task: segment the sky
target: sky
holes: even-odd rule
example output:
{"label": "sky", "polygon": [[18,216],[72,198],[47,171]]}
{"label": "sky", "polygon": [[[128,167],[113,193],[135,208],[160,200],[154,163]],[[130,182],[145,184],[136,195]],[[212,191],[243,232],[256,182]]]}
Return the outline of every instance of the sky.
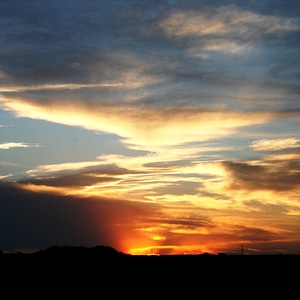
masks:
{"label": "sky", "polygon": [[293,0],[246,0],[242,1],[212,0],[119,0],[72,0],[68,1],[20,0],[0,1],[0,250],[5,251],[35,251],[56,245],[85,246],[107,245],[128,254],[198,254],[207,253],[250,254],[300,254],[300,3]]}

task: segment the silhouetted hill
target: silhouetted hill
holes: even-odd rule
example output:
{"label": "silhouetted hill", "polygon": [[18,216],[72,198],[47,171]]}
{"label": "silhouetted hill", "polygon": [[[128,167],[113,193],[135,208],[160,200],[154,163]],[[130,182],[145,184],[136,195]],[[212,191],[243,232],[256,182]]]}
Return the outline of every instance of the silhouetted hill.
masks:
{"label": "silhouetted hill", "polygon": [[[62,246],[51,246],[49,248],[32,253],[24,253],[20,252],[12,253],[0,252],[0,265],[2,274],[10,274],[9,278],[14,278],[15,274],[27,274],[31,280],[42,281],[46,278],[50,277],[61,282],[65,282],[68,277],[77,282],[80,279],[99,277],[103,287],[103,279],[107,282],[115,282],[129,278],[133,278],[147,282],[147,277],[151,274],[155,274],[162,277],[162,283],[168,277],[185,278],[197,271],[198,276],[214,278],[218,270],[218,276],[228,276],[228,272],[234,272],[239,275],[246,270],[248,272],[255,272],[270,273],[270,270],[284,272],[289,272],[290,267],[296,267],[298,260],[291,259],[298,255],[233,255],[225,254],[213,255],[208,253],[196,255],[136,255],[124,254],[109,246],[84,247]],[[48,284],[53,281],[49,280]]]}
{"label": "silhouetted hill", "polygon": [[112,258],[131,258],[130,260],[136,259],[139,261],[160,261],[164,260],[169,261],[174,259],[187,261],[202,261],[206,260],[213,261],[215,256],[218,261],[229,258],[234,260],[241,258],[244,262],[261,260],[258,258],[268,258],[294,256],[300,256],[298,255],[287,254],[267,255],[228,255],[224,253],[220,253],[216,255],[207,253],[195,255],[132,255],[120,252],[112,247],[104,245],[94,246],[96,247],[72,246],[61,246],[55,245],[48,248],[32,253],[23,253],[19,251],[14,253],[7,253],[0,250],[0,258],[53,258],[58,259],[60,258],[76,260],[91,258],[96,261],[96,260]]}
{"label": "silhouetted hill", "polygon": [[102,257],[100,256],[111,257],[123,256],[127,255],[121,252],[120,252],[113,248],[109,246],[105,246],[85,247],[81,246],[77,247],[73,246],[56,246],[56,245],[51,247],[44,250],[41,250],[33,254],[36,256],[41,256],[62,257],[71,257],[69,256],[76,257],[74,256],[80,257],[84,256],[95,257]]}

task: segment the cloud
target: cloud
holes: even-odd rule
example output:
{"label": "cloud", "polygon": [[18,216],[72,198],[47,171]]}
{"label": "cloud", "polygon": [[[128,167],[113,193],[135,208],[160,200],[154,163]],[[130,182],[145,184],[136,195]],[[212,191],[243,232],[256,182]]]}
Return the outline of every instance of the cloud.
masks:
{"label": "cloud", "polygon": [[269,151],[271,152],[276,151],[293,150],[300,149],[300,139],[298,138],[284,138],[282,139],[265,139],[254,141],[250,144],[250,147],[255,151],[260,151],[265,152]]}
{"label": "cloud", "polygon": [[288,18],[283,18],[272,16],[264,15],[243,9],[235,5],[219,6],[216,10],[210,9],[187,11],[174,11],[168,15],[165,19],[160,22],[159,26],[169,39],[189,39],[189,43],[196,45],[202,51],[220,51],[224,53],[242,53],[247,50],[250,50],[258,40],[270,36],[278,36],[293,31],[299,30],[300,27],[298,19]]}
{"label": "cloud", "polygon": [[98,186],[101,184],[106,184],[108,185],[112,182],[119,182],[119,176],[125,174],[130,174],[135,172],[117,166],[113,164],[109,165],[107,163],[103,164],[96,162],[88,162],[82,163],[66,163],[54,165],[49,165],[39,166],[35,169],[24,172],[29,177],[23,178],[22,183],[31,183],[29,184],[57,187],[68,187],[72,189],[74,187],[83,188],[90,186]]}
{"label": "cloud", "polygon": [[[215,250],[234,249],[242,243],[254,249],[261,239],[271,244],[279,240],[283,243],[287,243],[288,228],[284,232],[278,225],[278,218],[286,218],[290,214],[297,214],[297,207],[291,199],[285,203],[283,197],[279,203],[273,199],[269,202],[252,201],[260,196],[257,192],[263,190],[268,191],[297,192],[298,178],[289,177],[285,179],[290,185],[289,189],[284,189],[276,183],[274,187],[263,180],[283,180],[287,173],[280,174],[278,168],[282,162],[271,169],[264,164],[252,166],[248,163],[216,162],[182,165],[190,174],[180,169],[180,161],[169,162],[165,165],[154,163],[163,158],[157,155],[149,156],[148,167],[142,169],[143,157],[135,158],[117,157],[112,155],[110,159],[117,165],[103,165],[99,162],[73,163],[42,166],[28,173],[33,176],[17,184],[3,183],[0,188],[5,198],[12,197],[16,200],[10,205],[20,205],[17,200],[21,198],[24,205],[21,221],[28,216],[36,230],[29,224],[26,228],[31,231],[19,241],[33,240],[41,234],[39,229],[44,230],[43,248],[46,242],[58,244],[64,239],[63,243],[86,245],[97,243],[107,243],[118,249],[137,254],[150,253],[151,249],[160,253],[200,253],[206,249]],[[172,184],[180,184],[182,179],[186,180],[184,186],[192,182],[198,183],[198,194],[167,194],[167,185]],[[265,212],[269,212],[268,225],[263,226],[263,221],[257,223],[251,214],[262,214],[265,218]],[[58,217],[55,227],[50,221],[54,212]],[[12,220],[3,218],[8,228],[12,228]],[[83,227],[74,226],[75,220],[86,223]],[[299,170],[299,164],[288,170],[291,172]],[[215,189],[217,183],[222,183],[223,189]],[[210,176],[199,179],[199,172]],[[155,188],[161,187],[160,193],[155,194]],[[281,171],[289,166],[287,160]],[[85,239],[86,230],[91,231]],[[214,193],[210,194],[207,185]],[[103,162],[109,160],[102,156]],[[79,231],[75,237],[72,232]],[[261,244],[256,250],[263,249]],[[16,229],[16,235],[22,234]],[[241,222],[248,225],[240,226]],[[59,218],[62,214],[66,218]],[[84,218],[90,219],[87,223]],[[10,191],[6,190],[10,185]],[[147,196],[143,200],[142,195]],[[11,211],[9,206],[7,212]]]}
{"label": "cloud", "polygon": [[0,144],[0,149],[5,150],[7,150],[13,148],[23,148],[40,147],[42,146],[38,143],[30,143],[14,142],[6,142],[8,143],[4,143]]}
{"label": "cloud", "polygon": [[75,162],[56,164],[41,165],[36,168],[32,170],[27,171],[27,175],[35,177],[36,176],[49,176],[57,174],[69,173],[77,171],[83,171],[92,170],[100,167],[103,163],[102,163],[98,161],[90,161],[86,162]]}
{"label": "cloud", "polygon": [[250,112],[244,113],[240,111],[220,111],[207,110],[192,106],[174,107],[142,107],[138,105],[128,105],[118,106],[103,102],[66,100],[63,102],[54,99],[43,102],[39,101],[18,99],[9,98],[11,99],[0,99],[3,108],[12,111],[19,117],[29,117],[35,119],[39,119],[72,126],[79,126],[87,129],[105,132],[115,134],[121,137],[124,143],[133,148],[141,150],[149,149],[150,145],[155,146],[163,146],[182,145],[189,142],[210,140],[211,137],[224,136],[234,133],[238,128],[255,124],[263,124],[272,118],[272,114],[268,112]]}
{"label": "cloud", "polygon": [[1,125],[0,123],[0,128],[6,127],[10,127],[14,125]]}
{"label": "cloud", "polygon": [[98,84],[58,84],[46,85],[48,84],[42,85],[21,86],[14,86],[2,87],[0,91],[1,92],[19,92],[32,91],[53,90],[72,90],[85,88],[89,88],[110,87],[123,87],[127,85],[124,83],[118,83],[120,84],[114,83],[100,83]]}
{"label": "cloud", "polygon": [[8,178],[14,174],[8,174],[6,175],[0,176],[0,180],[2,180]]}
{"label": "cloud", "polygon": [[21,164],[5,161],[0,161],[0,165],[5,166],[16,167],[20,168],[18,167],[25,168],[29,167]]}
{"label": "cloud", "polygon": [[269,161],[265,160],[265,165],[262,161],[261,164],[254,164],[239,162],[225,161],[221,164],[230,176],[228,187],[235,190],[247,190],[252,192],[262,190],[276,192],[300,191],[300,165],[296,161],[294,165],[291,160],[274,162],[276,161]]}

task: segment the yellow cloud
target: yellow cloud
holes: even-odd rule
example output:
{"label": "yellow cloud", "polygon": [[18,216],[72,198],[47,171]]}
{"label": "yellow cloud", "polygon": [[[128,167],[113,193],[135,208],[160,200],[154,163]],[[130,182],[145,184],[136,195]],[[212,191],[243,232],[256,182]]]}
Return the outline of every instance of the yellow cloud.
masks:
{"label": "yellow cloud", "polygon": [[86,168],[97,166],[99,166],[104,163],[99,162],[101,161],[89,161],[87,162],[74,162],[57,164],[41,165],[34,169],[30,170],[29,170],[25,173],[30,176],[47,176],[55,174],[61,174],[65,172],[75,171],[79,171],[79,170],[83,171]]}
{"label": "yellow cloud", "polygon": [[19,117],[27,117],[35,119],[40,119],[67,125],[83,127],[87,129],[109,133],[116,134],[123,138],[124,143],[133,148],[145,150],[154,149],[150,147],[162,147],[178,145],[182,145],[189,142],[210,140],[212,136],[216,137],[225,136],[234,133],[238,127],[262,124],[271,119],[271,115],[266,112],[253,112],[249,111],[245,113],[238,111],[210,111],[195,107],[164,108],[160,107],[156,108],[152,107],[147,109],[137,106],[117,106],[99,102],[95,103],[80,101],[65,100],[64,102],[55,100],[42,102],[37,100],[37,102],[15,98],[5,99],[0,99],[3,108],[12,111]]}

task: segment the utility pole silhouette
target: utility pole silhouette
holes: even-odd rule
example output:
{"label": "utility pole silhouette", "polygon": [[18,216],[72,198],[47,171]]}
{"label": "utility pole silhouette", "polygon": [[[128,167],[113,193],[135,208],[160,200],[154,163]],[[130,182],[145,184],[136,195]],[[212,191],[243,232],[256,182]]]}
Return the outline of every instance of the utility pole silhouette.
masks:
{"label": "utility pole silhouette", "polygon": [[243,245],[241,245],[241,255],[244,255]]}

